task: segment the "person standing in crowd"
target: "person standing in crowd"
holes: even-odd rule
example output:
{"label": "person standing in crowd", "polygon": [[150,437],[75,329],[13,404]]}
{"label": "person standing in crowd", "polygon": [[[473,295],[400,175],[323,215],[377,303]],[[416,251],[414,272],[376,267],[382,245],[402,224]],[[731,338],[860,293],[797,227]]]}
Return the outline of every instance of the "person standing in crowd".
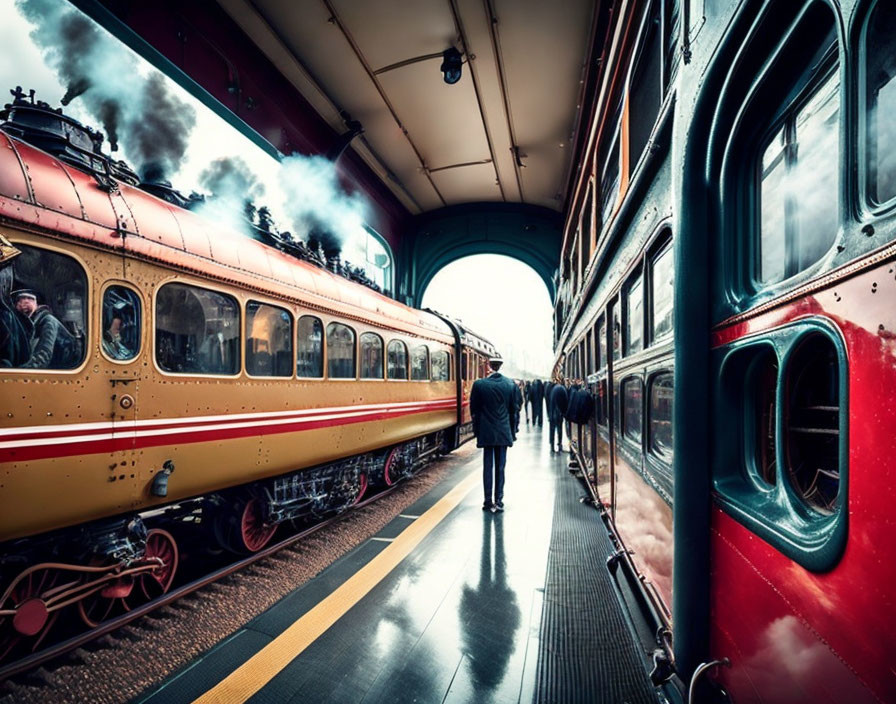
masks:
{"label": "person standing in crowd", "polygon": [[30,355],[29,338],[20,315],[16,311],[12,303],[10,296],[14,281],[13,259],[22,252],[0,234],[0,367],[21,367],[28,359]]}
{"label": "person standing in crowd", "polygon": [[523,401],[526,405],[526,425],[529,425],[529,410],[532,405],[532,382],[527,380],[526,384],[526,388],[523,389]]}
{"label": "person standing in crowd", "polygon": [[568,393],[562,377],[552,386],[548,402],[549,428],[549,434],[552,453],[554,450],[554,437],[556,432],[557,438],[557,451],[562,453],[563,422],[567,411],[569,399]]}
{"label": "person standing in crowd", "polygon": [[493,358],[488,362],[493,374],[474,382],[470,397],[470,409],[472,416],[474,434],[477,439],[477,447],[483,448],[483,479],[484,497],[483,510],[498,512],[504,511],[503,496],[507,448],[513,445],[518,431],[520,402],[519,391],[511,380],[499,373],[503,360],[499,358]]}
{"label": "person standing in crowd", "polygon": [[533,382],[531,391],[532,399],[532,424],[541,427],[543,423],[544,389],[544,385],[541,379],[537,379]]}
{"label": "person standing in crowd", "polygon": [[78,355],[76,349],[77,343],[74,337],[52,313],[48,305],[38,305],[37,294],[31,289],[22,289],[13,293],[16,310],[31,325],[30,346],[30,355],[27,361],[20,366],[24,368],[69,369],[76,365]]}

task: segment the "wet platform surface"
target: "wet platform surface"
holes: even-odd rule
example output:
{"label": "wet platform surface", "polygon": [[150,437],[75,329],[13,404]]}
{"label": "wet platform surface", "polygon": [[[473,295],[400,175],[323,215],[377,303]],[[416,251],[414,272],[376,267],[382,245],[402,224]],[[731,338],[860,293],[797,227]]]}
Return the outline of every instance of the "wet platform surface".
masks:
{"label": "wet platform surface", "polygon": [[549,452],[546,429],[522,428],[519,440],[508,453],[505,513],[482,512],[481,453],[475,451],[459,470],[371,538],[138,701],[147,704],[205,701],[210,702],[617,702],[657,702],[604,565],[613,549],[597,511],[579,502],[584,488],[567,470],[568,455]]}

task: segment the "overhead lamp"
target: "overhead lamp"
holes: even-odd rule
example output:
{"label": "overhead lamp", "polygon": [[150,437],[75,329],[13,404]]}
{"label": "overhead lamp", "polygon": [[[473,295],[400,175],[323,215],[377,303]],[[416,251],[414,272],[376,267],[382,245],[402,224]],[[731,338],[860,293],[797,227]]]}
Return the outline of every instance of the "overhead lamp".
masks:
{"label": "overhead lamp", "polygon": [[462,55],[459,50],[454,47],[450,47],[443,52],[443,61],[440,68],[443,74],[444,83],[451,85],[455,84],[460,80],[462,73]]}

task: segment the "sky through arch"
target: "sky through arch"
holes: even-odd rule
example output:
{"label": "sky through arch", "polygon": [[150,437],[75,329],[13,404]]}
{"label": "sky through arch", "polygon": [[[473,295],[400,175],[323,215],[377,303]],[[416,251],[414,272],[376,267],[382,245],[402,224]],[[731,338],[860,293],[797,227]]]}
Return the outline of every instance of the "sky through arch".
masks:
{"label": "sky through arch", "polygon": [[493,342],[507,362],[505,370],[510,376],[531,378],[536,376],[548,378],[552,364],[552,306],[549,294],[540,276],[529,265],[504,255],[482,254],[461,258],[443,267],[433,278],[422,296],[422,305],[461,320],[474,331]]}

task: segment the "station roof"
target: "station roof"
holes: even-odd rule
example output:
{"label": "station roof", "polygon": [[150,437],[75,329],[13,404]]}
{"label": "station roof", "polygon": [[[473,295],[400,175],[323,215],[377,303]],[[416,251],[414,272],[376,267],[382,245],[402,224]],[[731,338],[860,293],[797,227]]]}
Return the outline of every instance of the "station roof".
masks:
{"label": "station roof", "polygon": [[[361,122],[365,131],[351,146],[412,214],[473,201],[518,202],[562,210],[565,200],[593,22],[595,0],[566,0],[557,4],[534,0],[419,0],[217,0],[221,6],[336,132],[346,132],[346,116]],[[455,85],[445,84],[440,71],[443,51],[453,46],[463,54],[462,76]]]}

